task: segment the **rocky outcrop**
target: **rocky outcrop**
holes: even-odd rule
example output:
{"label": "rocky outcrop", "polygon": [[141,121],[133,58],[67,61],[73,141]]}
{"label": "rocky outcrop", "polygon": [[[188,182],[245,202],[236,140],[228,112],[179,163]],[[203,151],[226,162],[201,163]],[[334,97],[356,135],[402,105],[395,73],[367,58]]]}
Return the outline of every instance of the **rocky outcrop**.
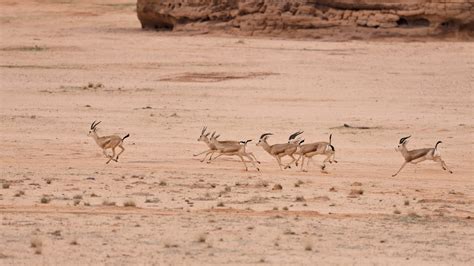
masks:
{"label": "rocky outcrop", "polygon": [[228,34],[274,36],[304,38],[357,39],[384,37],[410,37],[449,36],[457,38],[474,38],[474,0],[468,0],[364,0],[137,0],[137,14],[143,28],[149,28],[160,30],[210,32],[222,32]]}

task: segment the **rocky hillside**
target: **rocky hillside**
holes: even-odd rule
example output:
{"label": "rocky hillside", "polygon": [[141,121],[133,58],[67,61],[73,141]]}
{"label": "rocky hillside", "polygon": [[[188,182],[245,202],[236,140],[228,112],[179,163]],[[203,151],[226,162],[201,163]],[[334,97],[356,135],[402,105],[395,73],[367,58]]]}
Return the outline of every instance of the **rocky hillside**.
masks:
{"label": "rocky hillside", "polygon": [[150,28],[158,30],[181,31],[191,31],[201,33],[218,32],[251,36],[268,36],[306,38],[359,39],[391,37],[425,37],[429,36],[450,37],[465,39],[474,39],[474,0],[468,0],[314,0],[161,0],[137,0],[137,7],[138,17],[143,28]]}

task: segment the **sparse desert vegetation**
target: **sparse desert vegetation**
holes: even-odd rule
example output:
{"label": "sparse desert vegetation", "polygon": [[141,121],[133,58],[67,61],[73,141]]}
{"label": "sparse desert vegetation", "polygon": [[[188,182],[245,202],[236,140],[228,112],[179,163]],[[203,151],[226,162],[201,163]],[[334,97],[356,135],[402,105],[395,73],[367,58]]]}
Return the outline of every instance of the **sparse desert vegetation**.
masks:
{"label": "sparse desert vegetation", "polygon": [[50,203],[51,199],[49,196],[45,195],[43,195],[40,199],[40,203],[45,204],[46,204]]}
{"label": "sparse desert vegetation", "polygon": [[32,240],[31,238],[30,244],[31,248],[35,249],[34,250],[34,254],[38,255],[42,254],[43,247],[43,243],[41,239],[37,238],[33,238]]}
{"label": "sparse desert vegetation", "polygon": [[204,234],[200,234],[198,237],[197,242],[201,243],[205,243],[206,241],[206,235]]}
{"label": "sparse desert vegetation", "polygon": [[123,205],[125,207],[136,207],[136,203],[132,200],[128,200],[124,202]]}
{"label": "sparse desert vegetation", "polygon": [[21,190],[17,192],[16,192],[14,196],[16,197],[20,197],[26,194],[25,193],[25,192]]}
{"label": "sparse desert vegetation", "polygon": [[102,201],[102,205],[105,206],[116,206],[116,202],[108,200],[109,199],[106,199]]}

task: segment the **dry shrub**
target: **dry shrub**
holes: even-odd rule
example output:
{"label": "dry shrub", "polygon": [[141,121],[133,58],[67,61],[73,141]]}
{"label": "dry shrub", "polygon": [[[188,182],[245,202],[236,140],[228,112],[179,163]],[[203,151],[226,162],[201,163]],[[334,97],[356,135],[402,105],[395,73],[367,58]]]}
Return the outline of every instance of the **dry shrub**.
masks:
{"label": "dry shrub", "polygon": [[265,187],[265,188],[269,186],[267,185],[269,185],[267,181],[263,180],[261,180],[257,182],[255,186],[256,187],[258,188]]}
{"label": "dry shrub", "polygon": [[10,183],[6,182],[2,184],[2,188],[5,189],[11,188],[10,187]]}
{"label": "dry shrub", "polygon": [[305,200],[306,199],[302,196],[297,196],[295,200],[297,202],[304,202]]}
{"label": "dry shrub", "polygon": [[401,211],[397,209],[395,211],[394,209],[394,214],[401,214]]}
{"label": "dry shrub", "polygon": [[175,248],[179,247],[179,245],[170,243],[165,243],[164,246],[166,248]]}
{"label": "dry shrub", "polygon": [[74,194],[73,199],[75,199],[78,200],[76,199],[80,200],[84,197],[83,196],[79,194],[76,195],[75,196]]}
{"label": "dry shrub", "polygon": [[42,242],[41,239],[37,238],[33,238],[30,243],[32,248],[42,247],[40,246],[42,246]]}
{"label": "dry shrub", "polygon": [[20,190],[21,191],[19,191],[13,196],[18,197],[25,195],[25,192]]}
{"label": "dry shrub", "polygon": [[157,198],[149,199],[148,197],[145,201],[145,203],[158,203],[161,201]]}
{"label": "dry shrub", "polygon": [[304,182],[300,180],[298,180],[294,185],[296,187],[300,187],[303,183],[304,185]]}
{"label": "dry shrub", "polygon": [[219,202],[217,205],[217,207],[224,207],[225,206],[223,202]]}
{"label": "dry shrub", "polygon": [[206,241],[206,235],[204,234],[202,234],[198,236],[197,241],[197,242],[201,243],[205,243]]}
{"label": "dry shrub", "polygon": [[35,239],[32,239],[30,243],[31,247],[35,249],[35,254],[42,254],[42,248],[43,244],[41,240],[37,238],[33,238]]}
{"label": "dry shrub", "polygon": [[40,200],[41,203],[44,204],[48,204],[51,200],[51,199],[44,195],[43,195],[41,199]]}
{"label": "dry shrub", "polygon": [[136,203],[132,200],[128,200],[124,202],[123,205],[125,207],[136,207]]}
{"label": "dry shrub", "polygon": [[102,203],[102,205],[107,206],[115,206],[116,204],[115,202],[107,200],[104,200]]}
{"label": "dry shrub", "polygon": [[363,195],[364,191],[361,189],[352,189],[349,195]]}
{"label": "dry shrub", "polygon": [[274,190],[282,190],[282,185],[280,184],[275,184],[273,188],[271,189]]}

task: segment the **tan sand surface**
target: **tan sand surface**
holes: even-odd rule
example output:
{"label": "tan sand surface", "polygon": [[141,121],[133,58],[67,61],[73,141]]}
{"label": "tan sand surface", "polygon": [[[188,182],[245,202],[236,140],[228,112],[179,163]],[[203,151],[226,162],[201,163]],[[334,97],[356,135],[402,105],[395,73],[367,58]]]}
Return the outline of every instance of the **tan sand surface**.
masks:
{"label": "tan sand surface", "polygon": [[[290,265],[351,264],[474,265],[474,159],[473,82],[474,44],[466,42],[328,42],[246,38],[210,35],[187,36],[140,30],[133,0],[82,1],[2,1],[0,5],[0,184],[0,265],[145,264],[170,265],[225,264],[271,264]],[[317,168],[323,157],[318,157],[307,173],[294,168],[281,171],[273,158],[254,143],[262,133],[273,132],[270,143],[286,142],[288,135],[302,129],[307,142],[326,141],[331,132],[339,164],[328,164],[326,174]],[[220,158],[210,164],[202,163],[192,154],[205,150],[206,146],[197,141],[203,125],[219,132],[222,139],[255,140],[248,147],[262,163],[260,173],[250,167],[247,173],[237,158]],[[410,148],[432,147],[440,139],[442,156],[455,173],[449,174],[433,161],[407,166],[399,176],[391,178],[404,160],[394,149],[400,138],[411,134]],[[130,134],[119,162],[106,165],[100,149],[87,134],[93,120],[101,120],[99,134]],[[367,126],[371,129],[343,128],[344,123],[354,126]],[[137,207],[122,207],[126,201],[133,201]],[[351,195],[351,191],[361,189],[363,195]],[[281,184],[283,190],[272,190],[276,184]]]}

